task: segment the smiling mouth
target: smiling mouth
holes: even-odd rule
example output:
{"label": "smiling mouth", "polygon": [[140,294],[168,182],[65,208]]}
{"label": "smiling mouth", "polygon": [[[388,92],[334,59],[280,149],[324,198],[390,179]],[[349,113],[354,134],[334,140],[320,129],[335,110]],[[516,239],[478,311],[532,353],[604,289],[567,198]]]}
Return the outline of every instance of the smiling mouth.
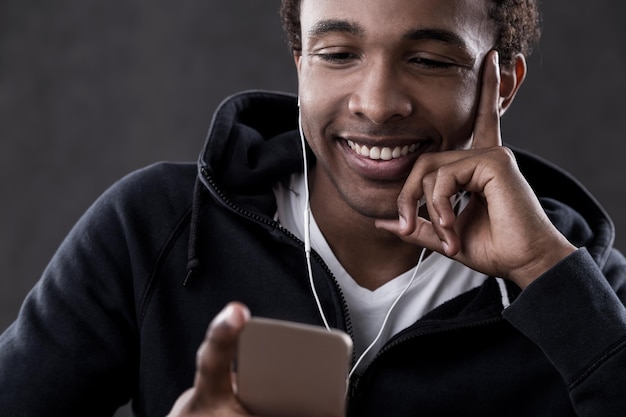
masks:
{"label": "smiling mouth", "polygon": [[415,152],[419,150],[425,146],[425,143],[421,142],[408,145],[391,147],[383,146],[375,146],[369,147],[366,145],[355,143],[354,141],[348,140],[347,142],[350,148],[358,155],[374,160],[381,160],[386,161],[403,157]]}

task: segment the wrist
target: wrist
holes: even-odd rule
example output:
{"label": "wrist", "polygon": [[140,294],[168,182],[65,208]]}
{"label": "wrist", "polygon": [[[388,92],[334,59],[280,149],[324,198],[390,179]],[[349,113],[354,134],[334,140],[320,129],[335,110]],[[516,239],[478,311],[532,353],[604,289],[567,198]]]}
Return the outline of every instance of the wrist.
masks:
{"label": "wrist", "polygon": [[550,250],[543,251],[541,256],[537,256],[530,262],[522,267],[516,269],[511,272],[508,278],[523,290],[529,285],[578,249],[568,241],[564,241],[555,246],[550,246]]}

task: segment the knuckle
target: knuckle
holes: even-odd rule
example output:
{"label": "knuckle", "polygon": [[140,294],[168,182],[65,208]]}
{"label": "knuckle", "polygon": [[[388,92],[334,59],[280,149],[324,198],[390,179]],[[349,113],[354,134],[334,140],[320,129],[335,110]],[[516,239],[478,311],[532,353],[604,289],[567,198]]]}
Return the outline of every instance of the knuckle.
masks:
{"label": "knuckle", "polygon": [[495,172],[515,170],[517,167],[517,161],[513,151],[509,148],[504,146],[499,146],[488,149],[484,155],[486,158],[484,168],[489,172],[496,170]]}
{"label": "knuckle", "polygon": [[426,173],[431,172],[436,165],[436,160],[434,159],[438,156],[433,153],[424,153],[419,156],[413,166],[412,172],[420,176],[424,176]]}
{"label": "knuckle", "polygon": [[401,191],[397,198],[397,203],[398,207],[403,207],[409,204],[410,199],[406,193],[407,192]]}
{"label": "knuckle", "polygon": [[435,177],[437,180],[442,179],[449,177],[451,169],[447,166],[446,165],[438,167],[435,173]]}
{"label": "knuckle", "polygon": [[516,165],[516,158],[513,151],[508,147],[504,146],[494,147],[493,151],[496,152],[497,158],[504,163],[511,165]]}

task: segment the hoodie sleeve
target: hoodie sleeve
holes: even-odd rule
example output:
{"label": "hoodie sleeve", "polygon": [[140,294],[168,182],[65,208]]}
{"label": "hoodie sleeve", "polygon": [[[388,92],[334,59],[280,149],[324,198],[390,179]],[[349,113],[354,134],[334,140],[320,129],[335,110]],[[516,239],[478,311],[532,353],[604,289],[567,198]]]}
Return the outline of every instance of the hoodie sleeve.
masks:
{"label": "hoodie sleeve", "polygon": [[[5,416],[110,416],[131,398],[137,384],[138,354],[139,303],[156,257],[184,213],[181,207],[189,202],[183,198],[169,198],[170,204],[162,204],[168,196],[161,183],[168,173],[160,166],[132,174],[119,182],[101,196],[76,224],[53,257],[40,280],[27,297],[16,320],[0,337],[0,411]],[[149,206],[151,219],[145,215]]]}
{"label": "hoodie sleeve", "polygon": [[626,278],[626,263],[622,255],[614,250],[602,272],[585,249],[579,249],[526,288],[504,313],[505,318],[521,332],[539,346],[562,376],[568,388],[571,400],[578,416],[583,417],[615,416],[623,414],[626,409],[626,335],[626,315],[624,287]]}

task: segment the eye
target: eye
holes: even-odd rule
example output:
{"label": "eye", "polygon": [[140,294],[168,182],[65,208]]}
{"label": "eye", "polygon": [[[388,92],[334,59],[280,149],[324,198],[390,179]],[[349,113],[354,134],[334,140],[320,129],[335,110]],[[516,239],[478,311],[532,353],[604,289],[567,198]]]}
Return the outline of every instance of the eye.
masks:
{"label": "eye", "polygon": [[359,57],[358,55],[352,52],[346,51],[334,51],[330,48],[327,50],[323,50],[310,54],[314,57],[326,63],[331,64],[338,65],[347,64],[358,59]]}
{"label": "eye", "polygon": [[451,68],[455,65],[446,61],[430,59],[421,57],[410,58],[411,63],[421,68],[431,70],[442,70]]}
{"label": "eye", "polygon": [[342,64],[347,63],[358,58],[355,54],[348,52],[328,52],[326,53],[318,53],[314,54],[314,56],[326,62],[334,64]]}

